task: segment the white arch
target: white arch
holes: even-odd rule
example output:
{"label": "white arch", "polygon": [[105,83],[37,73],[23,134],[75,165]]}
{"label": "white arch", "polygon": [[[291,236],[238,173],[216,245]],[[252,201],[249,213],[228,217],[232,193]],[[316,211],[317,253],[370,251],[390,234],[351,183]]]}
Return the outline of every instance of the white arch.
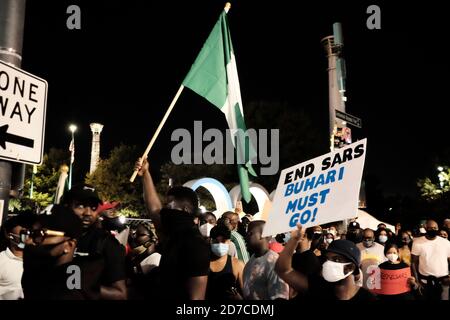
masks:
{"label": "white arch", "polygon": [[186,182],[183,186],[191,188],[195,191],[197,188],[202,187],[206,188],[209,191],[213,198],[216,206],[216,211],[213,212],[218,219],[222,214],[222,213],[228,211],[233,210],[232,202],[230,196],[228,192],[222,183],[215,179],[211,178],[199,178],[201,179],[196,179]]}
{"label": "white arch", "polygon": [[[264,207],[264,205],[267,199],[269,199],[269,194],[265,188],[261,185],[256,183],[250,183],[249,188],[250,193],[253,195],[257,203],[259,212],[254,215],[255,216],[259,214],[260,215],[261,214]],[[237,185],[231,189],[229,193],[232,203],[234,204],[239,200],[242,198],[241,190],[240,185]]]}

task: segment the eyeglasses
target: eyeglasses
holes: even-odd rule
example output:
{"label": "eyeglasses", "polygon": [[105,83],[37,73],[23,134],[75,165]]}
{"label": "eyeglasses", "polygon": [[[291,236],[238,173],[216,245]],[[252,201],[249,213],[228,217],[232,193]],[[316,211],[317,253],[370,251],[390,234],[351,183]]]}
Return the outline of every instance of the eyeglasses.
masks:
{"label": "eyeglasses", "polygon": [[20,238],[22,242],[24,242],[29,239],[32,239],[34,243],[39,244],[43,242],[45,238],[55,236],[65,236],[65,232],[52,230],[43,228],[45,229],[26,230],[26,229],[20,231]]}

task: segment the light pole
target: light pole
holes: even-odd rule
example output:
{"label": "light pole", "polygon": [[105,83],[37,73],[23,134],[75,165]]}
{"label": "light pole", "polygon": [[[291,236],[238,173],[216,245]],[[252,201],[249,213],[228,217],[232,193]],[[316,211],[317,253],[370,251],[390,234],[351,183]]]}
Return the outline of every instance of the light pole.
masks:
{"label": "light pole", "polygon": [[74,140],[74,133],[77,129],[77,126],[73,124],[72,123],[69,127],[69,129],[71,133],[71,142],[69,147],[69,151],[71,152],[70,166],[69,175],[68,189],[70,190],[71,189],[72,181],[72,170],[73,166],[75,149]]}

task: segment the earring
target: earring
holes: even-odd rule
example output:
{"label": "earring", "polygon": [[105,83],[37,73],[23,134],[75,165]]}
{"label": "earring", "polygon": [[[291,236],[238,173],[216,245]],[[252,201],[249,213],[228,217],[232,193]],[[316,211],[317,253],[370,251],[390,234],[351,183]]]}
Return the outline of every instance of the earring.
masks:
{"label": "earring", "polygon": [[63,252],[65,253],[63,254],[65,254],[69,253],[68,252],[67,248],[66,250],[65,248]]}

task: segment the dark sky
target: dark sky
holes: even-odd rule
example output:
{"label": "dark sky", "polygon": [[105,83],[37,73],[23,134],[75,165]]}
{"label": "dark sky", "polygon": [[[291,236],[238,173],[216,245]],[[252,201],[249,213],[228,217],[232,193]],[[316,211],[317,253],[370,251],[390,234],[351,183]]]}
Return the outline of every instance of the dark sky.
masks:
{"label": "dark sky", "polygon": [[[280,100],[298,104],[309,113],[319,128],[328,129],[328,95],[327,60],[319,40],[332,33],[332,23],[340,21],[343,27],[347,68],[347,112],[363,119],[363,129],[356,132],[358,138],[369,138],[365,172],[379,179],[384,193],[412,194],[416,189],[414,180],[431,172],[436,164],[436,157],[448,144],[448,118],[443,117],[449,84],[450,60],[445,56],[448,31],[447,14],[441,1],[413,2],[407,1],[237,1],[232,1],[229,21],[237,62],[244,106],[254,100]],[[88,169],[91,137],[89,122],[99,122],[105,125],[102,135],[102,156],[106,156],[112,148],[121,142],[145,147],[218,17],[225,2],[216,0],[175,1],[113,0],[65,1],[28,0],[23,53],[23,69],[47,80],[49,84],[45,147],[67,148],[71,139],[67,127],[72,121],[78,125],[75,181],[80,180]],[[206,126],[226,127],[223,115],[186,89],[151,152],[153,162],[159,164],[169,160],[170,152],[167,147],[173,128],[193,126],[193,120],[203,120]],[[68,30],[66,26],[66,7],[75,3],[81,7],[81,30]],[[366,9],[371,3],[381,6],[382,30],[368,30]]]}

